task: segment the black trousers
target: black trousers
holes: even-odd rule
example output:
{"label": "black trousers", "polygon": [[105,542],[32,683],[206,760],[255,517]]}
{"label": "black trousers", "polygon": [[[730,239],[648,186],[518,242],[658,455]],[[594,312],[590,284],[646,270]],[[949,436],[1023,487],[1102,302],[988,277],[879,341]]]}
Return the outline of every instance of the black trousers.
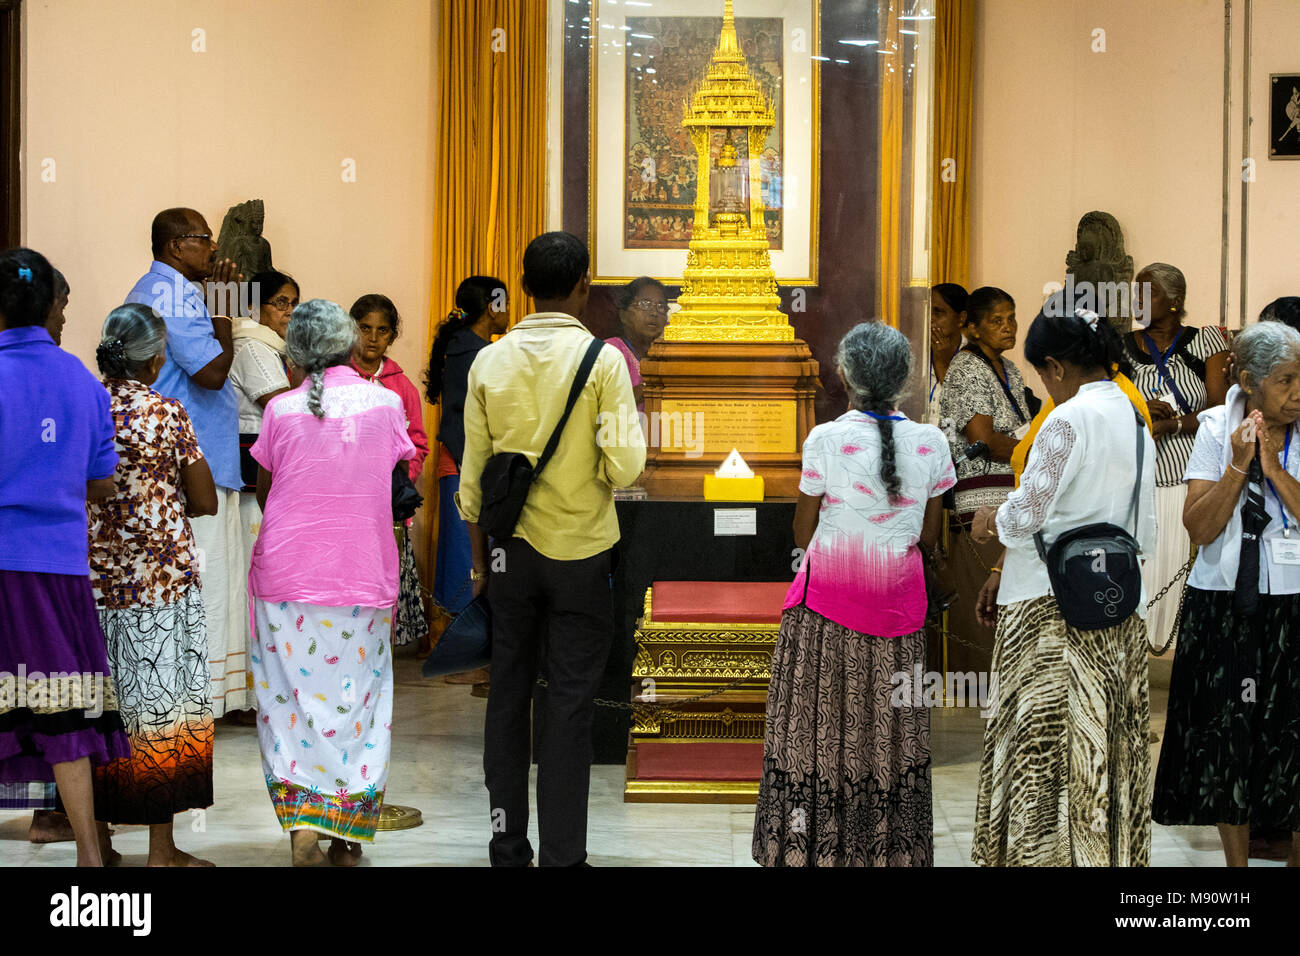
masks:
{"label": "black trousers", "polygon": [[592,752],[593,698],[601,680],[612,643],[614,627],[611,581],[612,549],[582,560],[560,561],[544,557],[521,538],[513,538],[504,545],[504,572],[493,571],[487,595],[492,615],[491,681],[485,722],[484,771],[490,799],[492,832],[488,855],[493,866],[526,866],[534,856],[527,836],[529,815],[528,787],[531,744],[531,705],[544,643],[547,686],[542,713],[536,714],[539,725],[537,795],[541,866],[573,866],[585,863],[588,795]]}

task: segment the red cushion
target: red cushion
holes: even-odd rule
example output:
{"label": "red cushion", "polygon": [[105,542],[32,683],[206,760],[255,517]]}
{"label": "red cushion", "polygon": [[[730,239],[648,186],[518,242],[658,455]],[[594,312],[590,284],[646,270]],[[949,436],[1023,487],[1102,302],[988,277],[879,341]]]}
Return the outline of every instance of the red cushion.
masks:
{"label": "red cushion", "polygon": [[637,780],[759,780],[761,776],[763,745],[759,743],[735,743],[711,742],[671,743],[651,741],[638,741],[636,752]]}
{"label": "red cushion", "polygon": [[653,583],[652,606],[652,620],[657,623],[682,622],[721,623],[764,623],[779,624],[789,582],[718,582],[696,581],[658,581]]}

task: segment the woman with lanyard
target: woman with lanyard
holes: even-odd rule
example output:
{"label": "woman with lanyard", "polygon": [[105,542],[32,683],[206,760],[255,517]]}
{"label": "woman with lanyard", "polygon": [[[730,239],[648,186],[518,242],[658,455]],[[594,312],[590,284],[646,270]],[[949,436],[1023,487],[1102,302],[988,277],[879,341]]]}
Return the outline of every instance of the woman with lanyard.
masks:
{"label": "woman with lanyard", "polygon": [[[1157,448],[1157,510],[1159,533],[1156,554],[1149,556],[1144,568],[1144,586],[1152,597],[1176,575],[1191,555],[1191,542],[1181,521],[1188,490],[1183,478],[1199,426],[1198,413],[1223,403],[1227,388],[1224,372],[1227,362],[1227,344],[1217,326],[1199,328],[1184,326],[1186,282],[1181,270],[1159,261],[1144,268],[1137,275],[1138,298],[1134,312],[1148,324],[1125,337],[1134,383],[1146,400]],[[1149,640],[1158,649],[1171,639],[1181,593],[1174,587],[1148,613]]]}
{"label": "woman with lanyard", "polygon": [[944,381],[948,370],[962,345],[962,329],[966,321],[968,294],[962,286],[954,283],[942,283],[932,287],[930,324],[931,340],[927,398],[926,423],[936,425],[941,423],[940,403]]}
{"label": "woman with lanyard", "polygon": [[980,507],[1000,507],[1014,487],[1010,458],[1033,417],[1032,396],[1026,391],[1020,371],[1004,354],[1015,345],[1017,329],[1014,300],[1003,290],[984,286],[973,291],[967,300],[964,332],[968,341],[949,365],[940,401],[940,412],[954,459],[960,459],[976,441],[989,447],[987,458],[962,462],[957,469],[947,585],[957,592],[948,617],[952,628],[947,669],[955,671],[987,670],[992,657],[993,630],[976,620],[976,600],[1001,551],[995,543],[977,544],[969,536],[971,518]]}
{"label": "woman with lanyard", "polygon": [[1203,412],[1185,477],[1189,485],[1183,521],[1199,551],[1188,581],[1171,680],[1165,734],[1155,780],[1153,820],[1165,825],[1217,825],[1228,866],[1246,866],[1250,829],[1281,828],[1292,833],[1288,866],[1300,866],[1300,718],[1300,537],[1295,528],[1300,506],[1300,449],[1295,449],[1300,408],[1300,333],[1279,322],[1261,322],[1241,332],[1232,344],[1238,381],[1228,392],[1224,405]]}

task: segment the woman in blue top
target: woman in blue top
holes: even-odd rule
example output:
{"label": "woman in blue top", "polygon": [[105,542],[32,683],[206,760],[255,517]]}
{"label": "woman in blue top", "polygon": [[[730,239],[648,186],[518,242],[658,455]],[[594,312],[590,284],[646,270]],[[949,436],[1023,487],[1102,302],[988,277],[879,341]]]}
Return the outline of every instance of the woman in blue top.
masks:
{"label": "woman in blue top", "polygon": [[44,257],[29,249],[0,252],[0,448],[0,678],[0,782],[55,781],[76,837],[78,866],[100,866],[103,862],[94,822],[91,767],[130,755],[89,578],[86,501],[112,495],[117,461],[108,393],[75,357],[58,349],[44,326],[54,300],[53,270]]}
{"label": "woman in blue top", "polygon": [[[427,401],[441,408],[436,471],[439,490],[439,521],[435,573],[434,602],[452,614],[460,613],[473,597],[469,581],[472,565],[468,532],[458,513],[454,498],[459,486],[459,471],[465,443],[463,416],[469,371],[478,352],[489,344],[492,335],[504,333],[508,325],[507,290],[501,279],[485,276],[469,276],[458,285],[454,308],[440,327],[434,341],[425,378]],[[478,681],[487,678],[479,673]]]}

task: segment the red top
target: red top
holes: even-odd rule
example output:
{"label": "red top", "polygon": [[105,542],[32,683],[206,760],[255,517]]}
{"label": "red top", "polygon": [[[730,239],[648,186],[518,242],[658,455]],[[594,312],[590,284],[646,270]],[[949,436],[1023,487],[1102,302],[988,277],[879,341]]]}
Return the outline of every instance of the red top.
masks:
{"label": "red top", "polygon": [[410,462],[410,479],[415,483],[421,472],[423,463],[428,454],[429,448],[427,436],[423,426],[423,405],[418,391],[397,363],[389,358],[384,358],[378,374],[369,376],[352,361],[350,365],[362,378],[381,385],[397,394],[401,400],[406,419],[408,436],[416,449],[416,455]]}
{"label": "red top", "polygon": [[718,582],[696,581],[658,581],[653,584],[651,616],[655,623],[681,622],[714,623],[756,623],[779,624],[789,582]]}

